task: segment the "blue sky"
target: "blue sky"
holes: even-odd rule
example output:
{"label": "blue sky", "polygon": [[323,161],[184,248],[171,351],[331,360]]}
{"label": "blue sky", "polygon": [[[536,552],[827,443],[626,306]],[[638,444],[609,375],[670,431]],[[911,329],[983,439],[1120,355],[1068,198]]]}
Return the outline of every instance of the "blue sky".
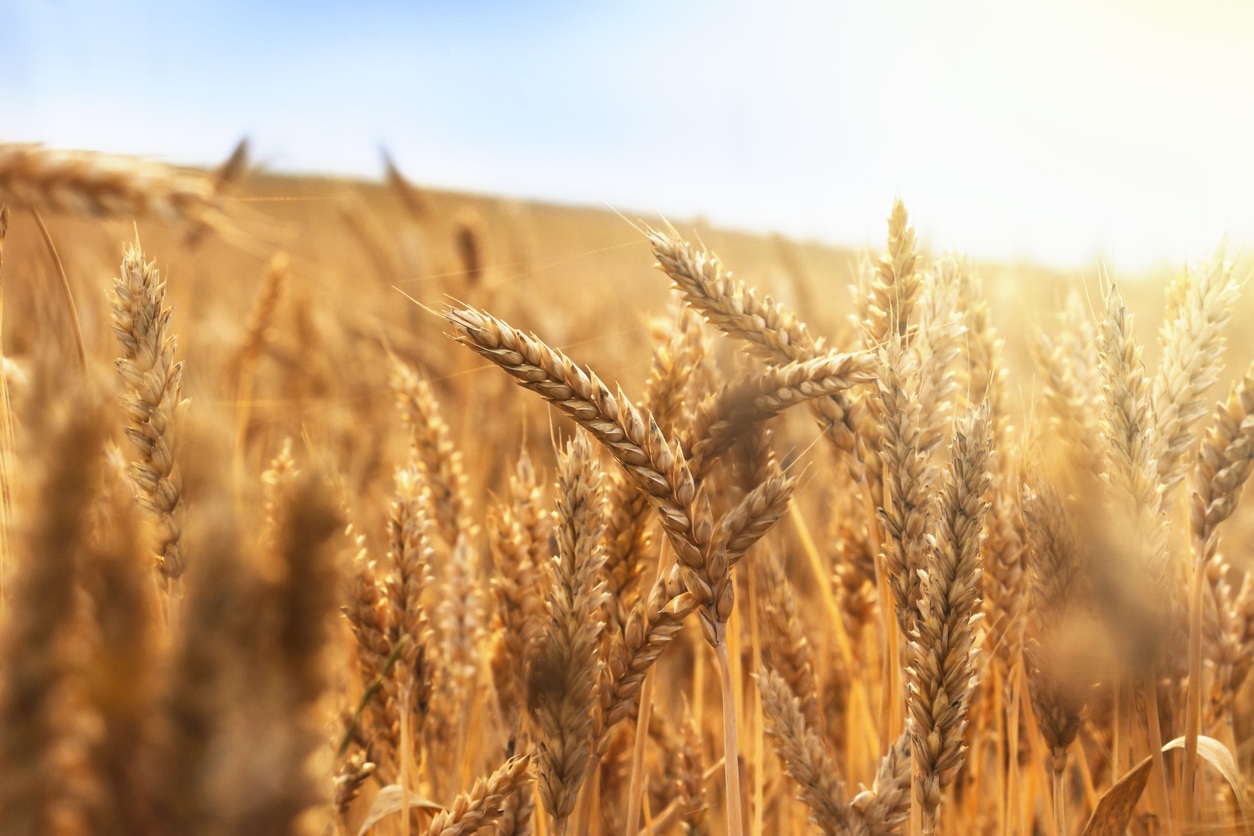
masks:
{"label": "blue sky", "polygon": [[1029,258],[1069,266],[1092,266],[1099,253],[1126,270],[1204,254],[1225,230],[1239,243],[1254,239],[1254,112],[1248,87],[1254,74],[1254,10],[1234,0],[1176,3],[1058,0],[1054,3],[904,0],[890,3],[741,0],[682,2],[214,3],[132,1],[122,10],[87,0],[0,1],[0,139],[141,154],[178,162],[217,163],[245,133],[270,169],[378,176],[383,145],[413,180],[437,186],[709,217],[716,222],[856,244],[879,240],[892,198],[901,195],[929,244],[993,258]]}

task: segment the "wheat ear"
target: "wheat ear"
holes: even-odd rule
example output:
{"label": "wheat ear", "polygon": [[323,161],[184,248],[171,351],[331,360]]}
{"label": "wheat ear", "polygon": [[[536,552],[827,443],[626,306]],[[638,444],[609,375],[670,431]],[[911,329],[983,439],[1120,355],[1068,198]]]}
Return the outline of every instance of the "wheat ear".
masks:
{"label": "wheat ear", "polygon": [[1108,292],[1099,345],[1105,392],[1104,432],[1108,442],[1107,455],[1108,476],[1118,494],[1117,501],[1124,505],[1132,504],[1130,511],[1146,541],[1146,560],[1155,577],[1162,579],[1167,567],[1166,532],[1163,516],[1158,466],[1156,429],[1153,421],[1150,383],[1144,375],[1140,347],[1136,344],[1132,331],[1132,319],[1117,288],[1113,285]]}
{"label": "wheat ear", "polygon": [[1226,261],[1221,247],[1195,278],[1196,268],[1184,272],[1186,287],[1174,307],[1177,315],[1165,322],[1160,333],[1163,356],[1153,383],[1151,398],[1157,444],[1157,471],[1164,488],[1164,510],[1170,511],[1170,499],[1176,485],[1183,480],[1189,464],[1185,456],[1196,440],[1194,428],[1207,411],[1206,392],[1217,381],[1222,370],[1225,341],[1221,330],[1231,317],[1231,309],[1240,293],[1231,262]]}
{"label": "wheat ear", "polygon": [[876,382],[879,363],[875,355],[865,353],[820,355],[805,361],[770,367],[745,379],[727,384],[701,407],[693,423],[691,448],[693,472],[701,475],[719,455],[730,447],[747,428],[780,414],[795,405],[823,399],[857,386]]}
{"label": "wheat ear", "polygon": [[917,363],[899,336],[892,336],[882,350],[881,371],[877,383],[879,390],[879,407],[883,420],[880,430],[882,441],[880,457],[885,466],[885,506],[879,511],[886,535],[882,549],[882,560],[899,628],[903,636],[909,636],[917,619],[919,592],[919,574],[925,563],[925,543],[932,468],[922,448],[922,410],[917,398],[920,375]]}
{"label": "wheat ear", "polygon": [[578,423],[603,444],[650,499],[685,571],[685,582],[712,619],[725,620],[732,606],[732,589],[726,579],[716,581],[706,570],[705,553],[713,531],[712,520],[697,508],[697,487],[686,461],[671,448],[652,419],[635,408],[621,393],[617,397],[595,376],[581,368],[562,353],[479,310],[451,310],[445,316],[458,332],[458,340],[515,377],[523,387],[536,392]]}
{"label": "wheat ear", "polygon": [[55,150],[28,144],[0,144],[0,202],[21,208],[71,212],[101,217],[152,215],[169,221],[187,224],[195,228],[216,227],[222,225],[222,212],[215,196],[212,180],[204,176],[184,173],[160,164],[91,152]]}
{"label": "wheat ear", "polygon": [[318,709],[329,682],[326,651],[336,633],[332,629],[339,579],[337,536],[345,524],[323,485],[315,477],[302,475],[292,467],[290,457],[279,465],[289,467],[279,478],[274,501],[276,527],[274,552],[283,573],[270,593],[270,611],[276,619],[273,665],[283,672],[276,685],[286,726],[276,736],[283,759],[278,771],[284,778],[267,791],[263,810],[250,813],[254,820],[268,822],[258,832],[292,832],[302,814],[322,800],[321,788],[304,769],[323,746],[322,720]]}
{"label": "wheat ear", "polygon": [[441,413],[434,391],[429,382],[421,378],[412,366],[399,359],[391,360],[391,385],[402,420],[408,431],[425,483],[431,491],[436,528],[448,548],[452,549],[461,537],[471,530],[470,506],[462,457],[453,444],[450,430]]}
{"label": "wheat ear", "polygon": [[477,779],[472,789],[468,792],[458,796],[449,810],[436,814],[423,836],[465,836],[494,823],[502,815],[509,798],[526,787],[529,777],[530,754],[526,754],[509,760],[486,778]]}
{"label": "wheat ear", "polygon": [[1031,598],[1024,653],[1029,694],[1040,733],[1049,749],[1053,767],[1056,832],[1066,833],[1062,818],[1064,809],[1061,777],[1066,767],[1068,749],[1079,731],[1084,696],[1062,678],[1059,629],[1064,623],[1067,608],[1074,600],[1080,568],[1079,553],[1063,502],[1052,485],[1040,480],[1030,480],[1023,486],[1022,509],[1031,568]]}
{"label": "wheat ear", "polygon": [[[1233,387],[1226,403],[1219,405],[1215,419],[1197,453],[1194,477],[1195,491],[1191,497],[1190,516],[1195,552],[1194,567],[1190,581],[1189,632],[1189,682],[1186,705],[1184,795],[1182,814],[1187,822],[1192,814],[1193,786],[1197,754],[1197,736],[1201,733],[1203,606],[1205,589],[1209,585],[1214,596],[1216,583],[1208,583],[1208,565],[1216,559],[1216,528],[1234,512],[1244,486],[1254,468],[1254,379],[1248,373],[1243,381]],[[1221,617],[1232,617],[1233,612],[1224,612]]]}
{"label": "wheat ear", "polygon": [[923,810],[924,832],[934,831],[943,788],[950,783],[965,760],[966,746],[964,742],[968,708],[977,680],[977,625],[981,618],[980,579],[980,556],[988,482],[989,418],[986,404],[956,433],[951,452],[950,479],[944,487],[937,512],[937,527],[921,579],[918,619],[910,645],[908,714],[915,762],[916,795]]}
{"label": "wheat ear", "polygon": [[365,744],[371,760],[384,780],[390,782],[394,776],[393,767],[400,744],[391,721],[390,701],[395,701],[395,678],[386,675],[388,660],[393,649],[390,636],[391,609],[388,604],[386,590],[381,580],[381,572],[375,561],[370,559],[361,538],[356,537],[358,550],[349,575],[347,600],[343,609],[355,639],[355,653],[363,686],[380,679],[383,696],[370,700],[365,713],[371,722],[365,730]]}
{"label": "wheat ear", "polygon": [[799,707],[808,727],[821,735],[824,726],[819,709],[819,692],[815,671],[814,652],[805,634],[797,602],[784,570],[783,562],[777,553],[769,553],[755,563],[754,569],[759,572],[759,588],[765,590],[761,607],[764,664],[781,677],[799,701]]}
{"label": "wheat ear", "polygon": [[835,762],[815,730],[809,726],[797,697],[782,676],[771,670],[765,670],[757,678],[766,718],[767,729],[786,771],[797,786],[798,795],[810,811],[810,821],[828,834],[848,833],[852,831],[856,813],[850,809],[845,784],[839,775]]}
{"label": "wheat ear", "polygon": [[909,224],[908,213],[901,199],[895,199],[888,222],[887,248],[876,263],[867,306],[867,320],[866,344],[870,347],[881,345],[894,334],[903,339],[908,337],[915,307],[918,302],[923,278],[918,268],[918,256],[914,229]]}
{"label": "wheat ear", "polygon": [[[794,362],[805,362],[828,352],[821,341],[812,336],[804,324],[785,308],[768,297],[760,300],[754,291],[732,277],[714,254],[695,248],[681,239],[673,228],[665,231],[648,230],[647,234],[660,267],[672,280],[687,302],[723,333],[746,342],[753,353],[766,362],[778,365]],[[829,438],[838,450],[849,453],[855,452],[856,436],[851,404],[844,394],[839,392],[813,402],[813,407]]]}
{"label": "wheat ear", "polygon": [[177,582],[187,567],[181,541],[185,515],[181,473],[175,455],[177,418],[182,402],[182,364],[175,361],[176,342],[169,329],[170,309],[165,306],[165,284],[153,263],[146,261],[138,241],[124,253],[120,277],[114,281],[112,327],[124,350],[116,365],[129,391],[122,401],[130,423],[126,431],[138,454],[130,470],[142,503],[150,510],[157,523],[158,570],[167,584],[176,584],[170,589],[171,601],[178,601]]}
{"label": "wheat ear", "polygon": [[280,251],[272,256],[267,268],[262,290],[256,300],[245,331],[245,336],[235,356],[233,363],[237,375],[236,464],[237,475],[242,471],[244,448],[250,426],[256,374],[262,355],[271,340],[270,333],[284,288],[288,281],[290,258],[286,252]]}
{"label": "wheat ear", "polygon": [[1105,453],[1099,432],[1100,413],[1103,402],[1103,374],[1099,358],[1097,330],[1077,292],[1071,291],[1059,316],[1059,330],[1054,337],[1038,331],[1032,341],[1033,358],[1043,378],[1042,401],[1051,433],[1060,438],[1072,469],[1077,473],[1099,469]]}
{"label": "wheat ear", "polygon": [[597,722],[594,694],[603,666],[597,649],[602,625],[599,621],[604,585],[600,577],[605,557],[600,542],[604,521],[602,481],[585,434],[577,433],[559,458],[559,482],[556,536],[557,548],[549,606],[549,620],[533,660],[528,685],[528,701],[541,741],[538,756],[540,798],[555,822],[555,833],[564,834],[588,769]]}
{"label": "wheat ear", "polygon": [[89,537],[86,512],[94,491],[92,470],[98,459],[103,438],[98,414],[87,408],[67,416],[68,407],[83,407],[82,398],[67,398],[54,408],[45,410],[31,437],[42,445],[34,450],[44,464],[40,487],[28,507],[29,528],[19,544],[19,559],[13,573],[11,606],[0,630],[0,769],[0,819],[11,833],[55,833],[54,808],[66,801],[67,790],[55,760],[56,750],[73,731],[59,695],[72,673],[71,636],[76,599],[77,554]]}
{"label": "wheat ear", "polygon": [[609,745],[610,732],[617,723],[634,715],[647,672],[678,634],[688,616],[696,610],[697,604],[691,593],[687,592],[677,569],[673,569],[655,583],[649,594],[638,602],[625,622],[621,641],[616,641],[607,659],[608,678],[601,692],[601,722],[597,737],[597,755],[604,755]]}
{"label": "wheat ear", "polygon": [[390,574],[387,582],[391,646],[400,648],[396,669],[397,707],[400,746],[397,765],[398,780],[405,794],[401,818],[403,832],[408,831],[408,803],[411,786],[416,786],[417,778],[411,771],[411,766],[417,766],[421,748],[418,744],[422,721],[427,713],[420,708],[429,702],[433,677],[430,657],[431,633],[427,613],[422,601],[423,591],[432,585],[429,507],[430,499],[423,488],[417,468],[411,465],[397,470],[395,479],[396,487],[388,522]]}
{"label": "wheat ear", "polygon": [[511,752],[521,730],[521,712],[524,704],[525,660],[532,656],[547,617],[545,609],[551,514],[543,509],[543,493],[531,461],[524,451],[520,456],[510,480],[510,503],[501,502],[489,509],[488,526],[494,571],[491,586],[496,606],[496,635],[491,657],[492,676]]}

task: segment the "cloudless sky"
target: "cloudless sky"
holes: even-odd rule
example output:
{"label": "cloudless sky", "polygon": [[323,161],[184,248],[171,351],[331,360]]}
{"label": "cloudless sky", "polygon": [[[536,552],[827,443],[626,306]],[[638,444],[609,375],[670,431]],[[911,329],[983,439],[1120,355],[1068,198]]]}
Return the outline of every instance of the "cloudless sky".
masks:
{"label": "cloudless sky", "polygon": [[803,2],[796,0],[589,2],[240,2],[0,0],[0,139],[146,155],[175,162],[217,164],[245,133],[270,170],[380,176],[380,148],[386,146],[412,181],[435,186],[707,217],[718,223],[860,245],[881,240],[892,198],[902,196],[922,237],[935,248],[956,248],[983,258],[1025,258],[1067,266],[1093,265],[1099,253],[1123,270],[1204,255],[1226,230],[1239,245],[1254,239],[1254,4],[1232,0],[1055,0],[1051,2]]}

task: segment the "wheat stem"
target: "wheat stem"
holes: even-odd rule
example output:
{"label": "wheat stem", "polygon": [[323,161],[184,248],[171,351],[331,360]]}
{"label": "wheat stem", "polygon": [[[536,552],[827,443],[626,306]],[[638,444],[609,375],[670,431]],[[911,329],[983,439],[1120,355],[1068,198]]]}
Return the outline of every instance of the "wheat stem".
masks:
{"label": "wheat stem", "polygon": [[725,623],[717,627],[714,649],[719,668],[723,716],[723,740],[725,764],[725,789],[727,809],[727,833],[731,836],[743,836],[744,832],[739,767],[737,728],[735,710],[735,694],[732,681],[731,664],[725,639]]}
{"label": "wheat stem", "polygon": [[645,768],[645,750],[648,734],[648,728],[651,717],[654,676],[654,672],[651,668],[646,674],[640,693],[640,703],[637,715],[635,734],[633,740],[631,771],[627,798],[628,808],[627,833],[635,833],[639,828],[639,821],[642,806],[645,802],[644,794],[642,790]]}
{"label": "wheat stem", "polygon": [[87,354],[81,327],[81,323],[77,308],[65,269],[57,249],[49,231],[38,210],[32,209],[32,213],[56,269],[63,298],[71,320],[80,367],[85,373],[87,366]]}
{"label": "wheat stem", "polygon": [[1053,831],[1056,836],[1065,836],[1068,832],[1066,826],[1066,810],[1064,788],[1065,759],[1061,765],[1055,764],[1052,774],[1053,820],[1054,827]]}

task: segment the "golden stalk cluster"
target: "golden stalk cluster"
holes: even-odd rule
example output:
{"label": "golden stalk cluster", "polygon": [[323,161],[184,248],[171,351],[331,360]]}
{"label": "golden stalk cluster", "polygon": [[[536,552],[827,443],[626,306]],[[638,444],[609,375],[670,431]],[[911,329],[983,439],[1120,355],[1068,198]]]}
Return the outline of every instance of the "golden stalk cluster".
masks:
{"label": "golden stalk cluster", "polygon": [[[301,183],[248,176],[244,144],[215,176],[100,155],[0,146],[0,277],[9,300],[0,395],[0,825],[4,833],[680,834],[1187,833],[1245,827],[1252,707],[1244,688],[1254,656],[1254,584],[1242,492],[1254,461],[1254,376],[1238,376],[1226,402],[1211,404],[1241,287],[1222,250],[1171,284],[1156,346],[1137,341],[1129,287],[1104,286],[1094,313],[1073,292],[1049,322],[993,328],[1003,310],[968,260],[925,255],[902,203],[893,204],[884,253],[863,259],[846,302],[811,282],[767,296],[667,225],[642,236],[673,292],[645,326],[607,320],[626,292],[608,284],[588,321],[534,285],[537,218],[499,210],[418,189],[387,159],[387,185],[351,194],[323,219],[277,214],[274,223],[329,223],[341,237],[252,234],[248,253],[221,239],[228,196]],[[118,216],[143,221],[145,245],[110,251],[111,287],[99,287],[88,238]],[[468,299],[419,316],[392,287],[414,296]],[[259,291],[215,294],[228,274],[262,277]],[[800,250],[775,242],[779,269],[802,273]],[[519,274],[497,258],[526,237]],[[635,253],[623,269],[659,287]],[[74,228],[73,257],[51,259]],[[831,305],[793,310],[788,296]]]}

